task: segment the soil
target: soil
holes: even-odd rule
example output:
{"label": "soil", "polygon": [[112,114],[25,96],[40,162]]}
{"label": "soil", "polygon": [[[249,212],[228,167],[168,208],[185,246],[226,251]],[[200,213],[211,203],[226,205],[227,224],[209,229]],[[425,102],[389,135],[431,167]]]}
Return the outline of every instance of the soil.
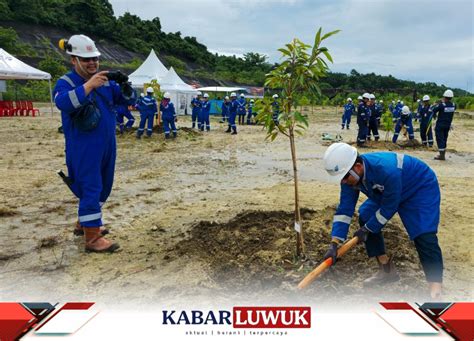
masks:
{"label": "soil", "polygon": [[[47,106],[40,104],[43,114],[39,117],[0,118],[0,143],[3,147],[0,162],[0,295],[2,300],[58,301],[95,300],[111,304],[128,302],[136,305],[156,302],[177,304],[231,302],[308,302],[338,299],[344,302],[364,302],[387,299],[426,300],[426,285],[415,249],[396,215],[384,229],[388,253],[394,256],[401,280],[381,288],[363,288],[362,281],[377,270],[377,262],[368,259],[362,246],[356,246],[305,291],[296,290],[297,283],[320,262],[328,244],[332,217],[339,198],[339,186],[328,183],[322,167],[322,158],[327,142],[321,140],[322,133],[341,134],[345,142],[353,143],[357,129],[339,131],[339,117],[334,108],[316,108],[315,113],[305,110],[310,119],[310,128],[297,142],[300,191],[307,260],[297,260],[294,254],[295,236],[293,228],[293,190],[291,160],[288,141],[282,136],[271,142],[265,141],[265,131],[260,126],[238,126],[239,134],[234,136],[224,133],[226,126],[213,117],[209,133],[192,130],[189,117],[179,117],[179,135],[177,139],[164,140],[163,134],[156,133],[149,139],[137,140],[133,131],[117,136],[118,152],[114,189],[103,210],[105,226],[111,230],[110,238],[120,243],[121,250],[114,254],[88,254],[83,251],[83,239],[72,234],[77,216],[77,201],[54,171],[64,168],[64,137],[56,131],[60,123],[59,113],[49,114]],[[444,301],[473,300],[474,262],[471,249],[474,238],[472,230],[474,193],[468,190],[474,175],[474,120],[455,117],[455,128],[448,139],[447,162],[434,161],[435,150],[419,146],[403,148],[404,138],[400,137],[399,146],[380,141],[371,143],[362,152],[378,150],[397,150],[421,158],[433,168],[438,176],[442,193],[439,239],[445,262]],[[355,216],[350,232],[358,228]]]}

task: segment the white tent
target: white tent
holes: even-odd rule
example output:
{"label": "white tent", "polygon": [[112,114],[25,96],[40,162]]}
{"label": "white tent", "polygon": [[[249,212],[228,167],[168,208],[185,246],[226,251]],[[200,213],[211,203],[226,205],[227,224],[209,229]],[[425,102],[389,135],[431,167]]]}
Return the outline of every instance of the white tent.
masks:
{"label": "white tent", "polygon": [[143,88],[144,83],[150,83],[154,79],[160,83],[161,79],[165,76],[168,71],[159,59],[156,54],[152,48],[149,55],[145,61],[141,64],[139,68],[129,75],[129,79],[132,83],[132,86],[138,88]]}
{"label": "white tent", "polygon": [[176,109],[177,114],[184,114],[186,109],[190,105],[191,101],[193,95],[197,93],[197,90],[192,87],[184,82],[175,71],[172,66],[165,76],[159,81],[161,91],[170,93],[171,100],[174,104]]}
{"label": "white tent", "polygon": [[37,69],[29,65],[14,57],[4,50],[5,49],[0,48],[0,79],[4,80],[9,79],[36,80],[48,80],[49,82],[50,93],[51,109],[51,115],[53,112],[52,98],[51,83],[51,75],[48,73]]}

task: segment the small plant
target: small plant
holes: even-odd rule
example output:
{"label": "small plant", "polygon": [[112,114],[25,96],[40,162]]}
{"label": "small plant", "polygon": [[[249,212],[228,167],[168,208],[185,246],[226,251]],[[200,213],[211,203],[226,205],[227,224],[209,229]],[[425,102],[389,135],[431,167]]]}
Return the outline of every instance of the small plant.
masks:
{"label": "small plant", "polygon": [[339,32],[339,29],[322,35],[322,27],[316,33],[313,46],[308,45],[296,38],[284,47],[279,49],[284,59],[282,63],[277,66],[266,75],[265,86],[275,89],[281,89],[281,97],[277,105],[273,106],[267,98],[259,103],[257,120],[264,123],[267,133],[267,139],[274,140],[279,135],[285,135],[289,140],[292,159],[295,197],[295,221],[294,226],[297,238],[296,249],[296,257],[304,257],[304,248],[303,229],[299,204],[298,175],[295,139],[295,135],[302,135],[308,126],[308,119],[297,110],[298,100],[305,93],[312,93],[322,94],[319,85],[320,79],[327,75],[328,67],[325,57],[329,62],[333,61],[326,47],[321,46],[322,41]]}
{"label": "small plant", "polygon": [[392,114],[388,111],[387,111],[382,115],[381,120],[381,124],[383,128],[385,131],[385,140],[386,142],[390,141],[390,133],[393,131],[394,127],[393,119]]}

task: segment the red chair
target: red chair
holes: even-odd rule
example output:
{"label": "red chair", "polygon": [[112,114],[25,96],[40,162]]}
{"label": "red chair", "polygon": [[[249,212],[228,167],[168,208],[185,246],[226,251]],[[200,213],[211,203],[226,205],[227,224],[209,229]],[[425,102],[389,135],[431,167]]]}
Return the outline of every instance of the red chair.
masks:
{"label": "red chair", "polygon": [[8,116],[13,116],[15,113],[15,109],[12,101],[4,101],[5,103],[5,107],[4,114],[6,114]]}
{"label": "red chair", "polygon": [[15,101],[15,109],[14,113],[15,115],[24,116],[26,111],[26,104],[25,106],[24,101]]}
{"label": "red chair", "polygon": [[33,105],[32,101],[25,101],[26,103],[26,115],[28,116],[31,111],[32,116],[35,117],[35,114],[38,114],[38,117],[40,114],[39,109],[33,107]]}

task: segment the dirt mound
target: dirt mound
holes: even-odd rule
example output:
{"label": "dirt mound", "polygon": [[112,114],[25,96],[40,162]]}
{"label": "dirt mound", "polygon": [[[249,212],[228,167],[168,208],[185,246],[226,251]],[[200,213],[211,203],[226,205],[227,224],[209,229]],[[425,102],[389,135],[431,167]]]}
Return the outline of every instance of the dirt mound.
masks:
{"label": "dirt mound", "polygon": [[[389,141],[367,141],[365,144],[366,147],[372,149],[382,150],[395,151],[403,149],[422,150],[428,149],[420,143],[417,139],[412,140],[406,140],[400,141],[396,143],[393,143]],[[354,141],[352,142],[348,142],[348,144],[356,146],[354,145],[358,144]]]}
{"label": "dirt mound", "polygon": [[[321,261],[330,241],[330,231],[334,208],[329,207],[319,212],[302,208],[303,224],[305,231],[306,254],[309,260],[302,262],[295,258],[295,233],[293,229],[293,213],[281,211],[247,211],[239,214],[233,219],[225,223],[202,221],[193,226],[189,238],[180,242],[172,249],[168,250],[167,258],[181,257],[186,255],[207,264],[210,277],[218,284],[231,290],[268,289],[276,288],[293,291],[299,281]],[[327,272],[309,289],[309,293],[324,296],[329,290],[336,293],[346,293],[352,295],[357,292],[362,292],[362,280],[374,273],[375,261],[369,261],[363,248],[359,246],[356,250],[351,250],[345,258],[338,262],[337,266]],[[425,277],[421,273],[417,255],[402,226],[390,223],[384,228],[387,248],[391,254],[395,254],[402,280],[398,283],[391,285],[389,290],[404,291],[419,287]]]}

